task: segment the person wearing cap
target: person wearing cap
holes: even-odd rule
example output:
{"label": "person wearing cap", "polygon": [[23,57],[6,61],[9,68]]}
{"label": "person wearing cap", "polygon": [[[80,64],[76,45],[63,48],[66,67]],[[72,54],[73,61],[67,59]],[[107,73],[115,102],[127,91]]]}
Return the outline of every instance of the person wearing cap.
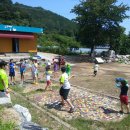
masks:
{"label": "person wearing cap", "polygon": [[5,66],[8,64],[4,61],[0,61],[0,92],[3,93],[8,93],[9,92],[8,87],[8,77],[5,70],[7,68]]}
{"label": "person wearing cap", "polygon": [[70,111],[70,113],[74,112],[74,106],[73,105],[68,98],[68,95],[71,87],[69,81],[68,82],[69,78],[68,80],[68,74],[66,73],[66,69],[67,68],[63,67],[61,69],[62,74],[60,78],[60,84],[61,86],[60,91],[61,101],[60,105],[64,106],[64,101],[66,101],[70,107],[69,113]]}
{"label": "person wearing cap", "polygon": [[121,108],[120,113],[123,113],[124,112],[123,107],[124,105],[126,107],[127,111],[128,115],[129,114],[129,110],[128,97],[128,93],[127,95],[129,87],[127,80],[126,80],[123,78],[117,78],[115,79],[116,85],[117,86],[115,87],[120,88],[121,92],[120,91],[120,96]]}

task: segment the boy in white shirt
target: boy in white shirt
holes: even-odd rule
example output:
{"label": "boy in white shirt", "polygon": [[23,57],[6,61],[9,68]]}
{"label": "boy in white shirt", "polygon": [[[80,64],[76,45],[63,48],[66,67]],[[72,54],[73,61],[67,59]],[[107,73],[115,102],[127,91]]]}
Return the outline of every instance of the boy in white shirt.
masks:
{"label": "boy in white shirt", "polygon": [[94,69],[94,76],[96,76],[99,69],[99,65],[95,62],[93,69]]}
{"label": "boy in white shirt", "polygon": [[68,79],[68,74],[66,72],[66,68],[64,67],[61,68],[62,74],[60,78],[60,86],[61,84],[60,92],[61,100],[62,100],[60,104],[61,105],[63,106],[64,105],[64,101],[66,101],[70,107],[70,108],[69,112],[72,113],[74,112],[74,107],[72,103],[71,103],[69,98],[68,100],[68,95],[71,87],[69,82]]}

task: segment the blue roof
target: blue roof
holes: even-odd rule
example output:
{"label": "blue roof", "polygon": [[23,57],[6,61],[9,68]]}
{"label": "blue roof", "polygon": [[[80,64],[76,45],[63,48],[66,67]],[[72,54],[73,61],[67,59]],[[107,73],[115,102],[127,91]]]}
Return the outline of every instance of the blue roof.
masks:
{"label": "blue roof", "polygon": [[43,33],[44,29],[42,28],[29,27],[21,26],[5,25],[1,24],[0,25],[0,30],[4,31],[8,31],[19,32],[23,32],[36,33]]}

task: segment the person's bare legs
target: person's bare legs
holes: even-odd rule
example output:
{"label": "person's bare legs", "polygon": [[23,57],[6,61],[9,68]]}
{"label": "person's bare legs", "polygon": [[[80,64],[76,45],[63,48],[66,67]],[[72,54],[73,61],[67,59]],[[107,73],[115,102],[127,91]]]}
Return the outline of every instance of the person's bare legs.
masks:
{"label": "person's bare legs", "polygon": [[61,98],[61,104],[64,105],[64,100],[62,95]]}
{"label": "person's bare legs", "polygon": [[71,108],[75,108],[74,107],[70,101],[70,99],[67,99],[65,100]]}
{"label": "person's bare legs", "polygon": [[121,101],[121,112],[123,112],[123,103]]}
{"label": "person's bare legs", "polygon": [[15,75],[13,78],[13,82],[15,85]]}
{"label": "person's bare legs", "polygon": [[127,112],[129,115],[129,105],[130,104],[126,105]]}
{"label": "person's bare legs", "polygon": [[11,83],[12,85],[12,76],[10,76]]}

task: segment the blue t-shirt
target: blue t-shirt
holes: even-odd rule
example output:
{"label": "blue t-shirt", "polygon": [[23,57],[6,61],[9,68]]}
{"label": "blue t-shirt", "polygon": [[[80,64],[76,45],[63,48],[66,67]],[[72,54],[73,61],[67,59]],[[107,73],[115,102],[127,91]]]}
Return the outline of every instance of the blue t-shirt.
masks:
{"label": "blue t-shirt", "polygon": [[25,72],[26,70],[26,65],[23,61],[23,63],[20,63],[20,72]]}
{"label": "blue t-shirt", "polygon": [[13,72],[11,73],[15,72],[14,66],[16,65],[13,63],[9,63],[9,68],[10,72]]}

